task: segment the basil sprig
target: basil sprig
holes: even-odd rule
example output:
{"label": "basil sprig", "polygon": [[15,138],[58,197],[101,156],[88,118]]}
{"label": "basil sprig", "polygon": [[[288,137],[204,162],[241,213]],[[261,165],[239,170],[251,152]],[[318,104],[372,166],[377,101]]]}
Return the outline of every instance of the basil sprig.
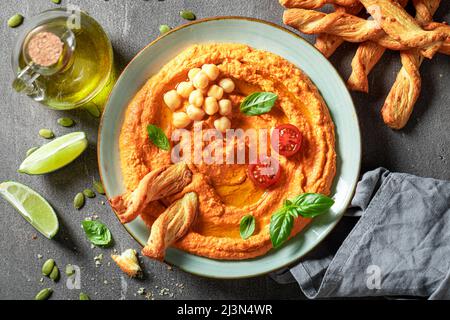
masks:
{"label": "basil sprig", "polygon": [[278,97],[276,94],[269,92],[256,92],[251,94],[245,98],[242,102],[240,106],[240,111],[245,114],[251,116],[259,115],[264,114],[270,112],[276,101]]}
{"label": "basil sprig", "polygon": [[170,150],[170,144],[169,140],[162,129],[157,126],[151,124],[147,126],[147,130],[149,138],[155,146],[156,146],[161,149],[166,151]]}
{"label": "basil sprig", "polygon": [[111,232],[109,230],[104,224],[99,221],[95,220],[83,220],[82,223],[83,231],[84,229],[86,235],[92,244],[99,246],[107,246],[111,244],[112,240]]}
{"label": "basil sprig", "polygon": [[334,204],[334,200],[324,195],[312,193],[306,193],[295,197],[294,199],[286,200],[281,208],[272,215],[270,223],[270,236],[273,247],[276,248],[283,244],[290,236],[294,223],[294,219],[300,216],[307,218],[312,218],[326,212]]}
{"label": "basil sprig", "polygon": [[254,216],[250,215],[246,215],[241,219],[240,224],[240,234],[241,238],[245,240],[251,237],[254,233],[256,224]]}

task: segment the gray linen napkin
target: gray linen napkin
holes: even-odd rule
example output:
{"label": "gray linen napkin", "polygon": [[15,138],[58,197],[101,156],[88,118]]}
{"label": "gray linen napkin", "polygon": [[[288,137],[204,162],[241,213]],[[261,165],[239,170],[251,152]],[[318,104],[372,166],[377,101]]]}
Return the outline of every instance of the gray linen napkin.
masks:
{"label": "gray linen napkin", "polygon": [[431,299],[450,299],[450,182],[399,173],[392,173],[383,168],[365,173],[359,182],[349,210],[330,236],[298,264],[288,269],[282,270],[271,275],[277,282],[284,283],[297,281],[304,294],[309,298],[388,296],[404,296],[427,297]]}

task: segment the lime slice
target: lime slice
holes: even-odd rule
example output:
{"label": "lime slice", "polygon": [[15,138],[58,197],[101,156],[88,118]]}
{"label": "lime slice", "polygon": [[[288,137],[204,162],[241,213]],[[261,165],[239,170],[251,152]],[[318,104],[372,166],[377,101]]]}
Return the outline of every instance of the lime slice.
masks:
{"label": "lime slice", "polygon": [[60,169],[73,161],[85,150],[88,144],[85,133],[83,132],[75,132],[63,136],[56,139],[51,142],[46,144],[35,151],[26,158],[22,163],[18,171],[22,173],[33,175],[44,174]]}
{"label": "lime slice", "polygon": [[40,195],[25,185],[11,181],[0,183],[0,194],[19,211],[19,212],[32,226],[46,237],[50,239],[53,238],[58,231],[59,227],[58,219],[53,209],[47,201]]}

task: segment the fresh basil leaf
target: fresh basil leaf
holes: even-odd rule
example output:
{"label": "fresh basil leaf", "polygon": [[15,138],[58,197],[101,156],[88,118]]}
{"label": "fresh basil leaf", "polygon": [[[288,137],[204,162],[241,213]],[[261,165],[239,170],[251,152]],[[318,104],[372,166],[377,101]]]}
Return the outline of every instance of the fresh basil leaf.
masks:
{"label": "fresh basil leaf", "polygon": [[93,220],[85,220],[81,223],[86,235],[92,244],[99,246],[106,246],[110,245],[112,241],[112,237],[110,232],[108,228],[104,224],[99,221]]}
{"label": "fresh basil leaf", "polygon": [[241,238],[245,240],[251,237],[253,234],[255,230],[256,223],[255,218],[251,215],[246,215],[241,219],[240,224],[240,232]]}
{"label": "fresh basil leaf", "polygon": [[321,194],[311,193],[305,193],[293,199],[293,205],[298,213],[303,217],[312,218],[321,214],[327,211],[334,204],[334,200],[326,196]]}
{"label": "fresh basil leaf", "polygon": [[169,140],[165,134],[162,129],[152,124],[151,124],[147,126],[147,129],[148,135],[153,144],[157,146],[159,148],[166,151],[170,150],[170,144]]}
{"label": "fresh basil leaf", "polygon": [[278,97],[276,94],[269,92],[256,92],[251,94],[244,99],[240,106],[240,111],[245,114],[251,116],[259,115],[264,114],[270,112],[276,101]]}
{"label": "fresh basil leaf", "polygon": [[273,247],[276,248],[283,244],[289,237],[291,233],[294,223],[294,217],[286,210],[282,209],[273,214],[271,218],[269,232],[270,230],[270,237]]}
{"label": "fresh basil leaf", "polygon": [[288,199],[284,201],[282,208],[272,215],[270,223],[270,237],[274,248],[276,248],[286,241],[289,237],[293,227],[294,222],[294,218],[298,218],[300,216],[308,218],[312,218],[325,212],[334,204],[334,200],[324,195],[312,193],[306,193],[298,196],[291,200]]}

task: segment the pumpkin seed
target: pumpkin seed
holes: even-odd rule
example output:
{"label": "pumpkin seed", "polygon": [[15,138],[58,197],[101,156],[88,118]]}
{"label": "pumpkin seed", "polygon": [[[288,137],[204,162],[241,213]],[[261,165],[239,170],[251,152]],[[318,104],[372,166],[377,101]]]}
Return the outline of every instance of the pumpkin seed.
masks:
{"label": "pumpkin seed", "polygon": [[32,153],[38,149],[40,148],[38,147],[33,147],[29,149],[28,149],[26,153],[26,157],[27,157],[32,154]]}
{"label": "pumpkin seed", "polygon": [[88,198],[94,198],[96,196],[93,190],[92,190],[88,188],[83,191],[84,196],[86,196]]}
{"label": "pumpkin seed", "polygon": [[75,270],[73,266],[71,264],[67,264],[69,265],[66,265],[65,272],[67,276],[73,276],[71,275],[75,274]]}
{"label": "pumpkin seed", "polygon": [[40,130],[39,131],[39,135],[44,138],[46,139],[50,139],[54,138],[54,133],[49,129],[42,129]]}
{"label": "pumpkin seed", "polygon": [[74,120],[68,117],[62,117],[64,118],[59,118],[57,121],[58,124],[64,127],[70,127],[74,125],[75,124]]}
{"label": "pumpkin seed", "polygon": [[45,276],[49,276],[51,273],[55,265],[55,261],[53,259],[49,259],[45,261],[42,267],[42,274]]}
{"label": "pumpkin seed", "polygon": [[14,28],[18,27],[19,26],[23,23],[24,19],[24,17],[23,16],[19,14],[16,14],[9,18],[9,19],[7,23],[9,27]]}
{"label": "pumpkin seed", "polygon": [[53,291],[51,288],[46,288],[44,289],[43,289],[35,296],[35,300],[47,300],[51,295]]}
{"label": "pumpkin seed", "polygon": [[88,295],[84,293],[80,293],[79,298],[79,300],[90,300],[90,297]]}
{"label": "pumpkin seed", "polygon": [[61,0],[50,0],[55,4],[61,4]]}
{"label": "pumpkin seed", "polygon": [[164,34],[170,31],[171,29],[171,27],[167,25],[160,25],[159,28],[160,34]]}
{"label": "pumpkin seed", "polygon": [[95,118],[99,118],[101,114],[100,110],[96,104],[92,103],[88,103],[88,104],[84,106],[84,108],[91,116]]}
{"label": "pumpkin seed", "polygon": [[74,206],[76,209],[80,209],[84,206],[85,202],[85,198],[83,194],[84,193],[77,193],[75,197],[73,202]]}
{"label": "pumpkin seed", "polygon": [[182,10],[181,12],[180,10],[180,15],[183,19],[190,20],[195,20],[196,18],[195,14],[192,11],[188,10]]}
{"label": "pumpkin seed", "polygon": [[105,192],[104,187],[102,183],[103,182],[97,181],[94,180],[93,185],[95,190],[100,194],[105,195]]}
{"label": "pumpkin seed", "polygon": [[59,276],[60,276],[58,267],[55,265],[52,270],[49,276],[49,278],[55,282],[57,282],[59,280]]}

